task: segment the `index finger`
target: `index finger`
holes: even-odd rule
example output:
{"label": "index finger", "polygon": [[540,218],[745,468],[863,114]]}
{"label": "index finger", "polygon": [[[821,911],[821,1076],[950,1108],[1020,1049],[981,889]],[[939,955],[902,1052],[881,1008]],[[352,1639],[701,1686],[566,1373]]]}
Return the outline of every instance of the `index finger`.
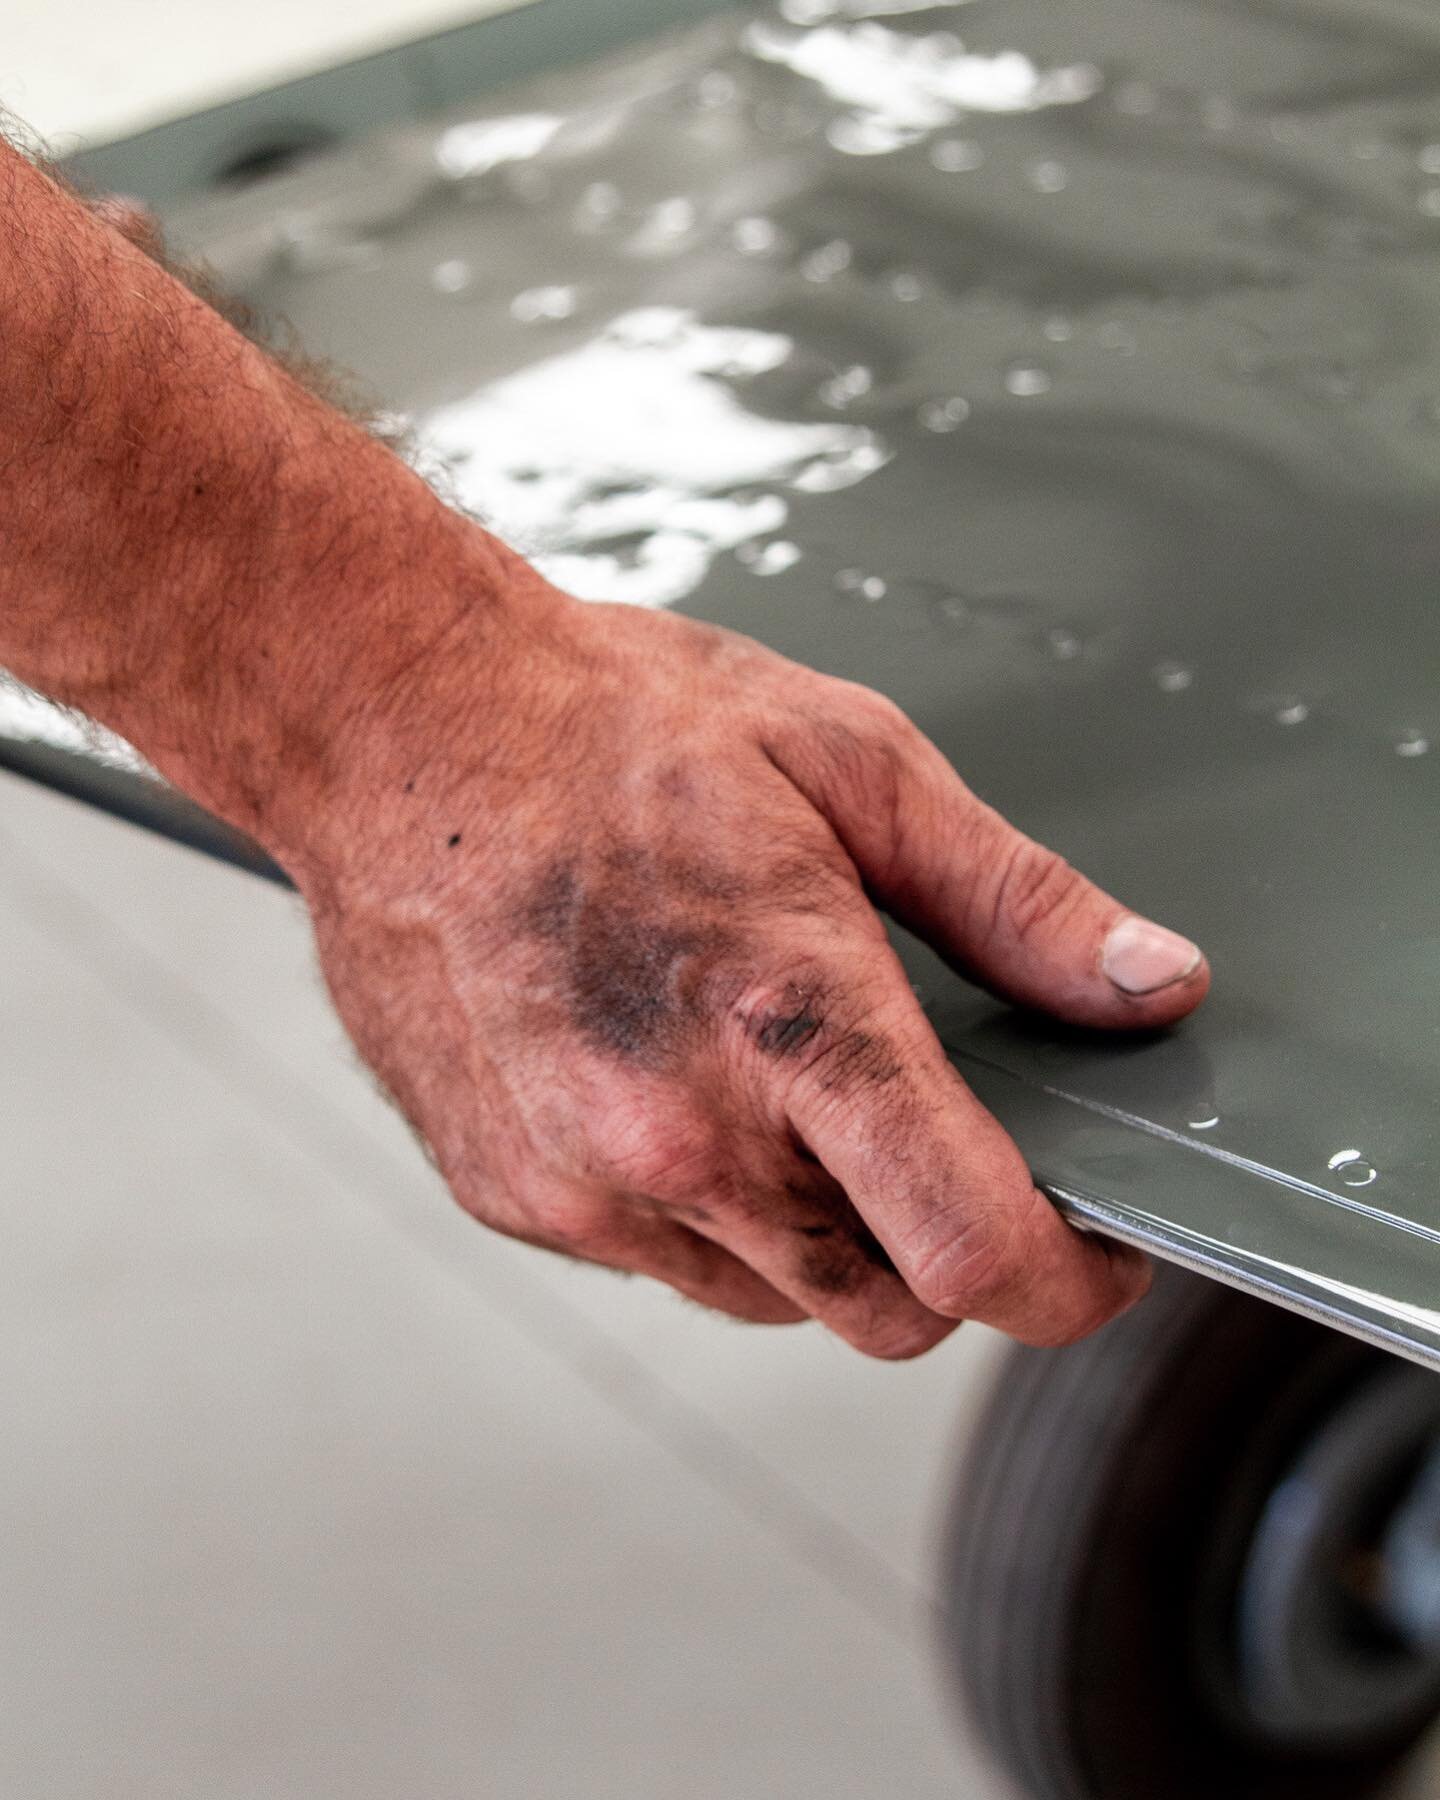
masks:
{"label": "index finger", "polygon": [[786,1094],[786,1112],[793,1130],[844,1189],[922,1304],[943,1316],[979,1320],[1033,1345],[1063,1343],[1085,1335],[1140,1298],[1149,1285],[1148,1263],[1133,1250],[1072,1229],[1037,1188],[1015,1143],[954,1070],[895,959],[887,993],[859,1027],[824,1033]]}

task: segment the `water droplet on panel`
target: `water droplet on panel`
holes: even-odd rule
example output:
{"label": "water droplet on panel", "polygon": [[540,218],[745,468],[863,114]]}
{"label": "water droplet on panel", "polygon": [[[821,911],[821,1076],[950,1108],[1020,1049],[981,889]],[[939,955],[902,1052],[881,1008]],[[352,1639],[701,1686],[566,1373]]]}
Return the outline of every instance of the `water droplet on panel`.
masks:
{"label": "water droplet on panel", "polygon": [[1194,671],[1185,665],[1173,660],[1166,660],[1156,665],[1152,672],[1156,684],[1163,692],[1170,693],[1182,692],[1192,687],[1195,679]]}
{"label": "water droplet on panel", "polygon": [[757,576],[770,577],[784,572],[797,564],[803,556],[799,546],[788,540],[773,540],[762,545],[754,544],[742,545],[736,552],[737,559]]}
{"label": "water droplet on panel", "polygon": [[840,491],[856,484],[885,465],[890,453],[875,440],[867,438],[847,448],[821,457],[810,463],[795,476],[791,484],[798,491],[810,493],[826,493]]}
{"label": "water droplet on panel", "polygon": [[848,568],[840,571],[835,578],[835,585],[840,592],[855,594],[873,604],[884,598],[888,591],[888,584],[882,577],[865,573],[861,569]]}
{"label": "water droplet on panel", "polygon": [[1067,168],[1061,162],[1051,159],[1041,159],[1028,165],[1026,171],[1026,182],[1037,192],[1044,194],[1056,194],[1068,187],[1070,178]]}
{"label": "water droplet on panel", "polygon": [[907,304],[919,301],[923,292],[923,285],[919,277],[909,272],[898,272],[889,279],[890,291],[896,300]]}
{"label": "water droplet on panel", "polygon": [[1074,335],[1074,326],[1070,319],[1060,314],[1054,314],[1045,320],[1041,327],[1042,335],[1050,342],[1061,343],[1070,341]]}
{"label": "water droplet on panel", "polygon": [[1220,1122],[1219,1115],[1212,1114],[1192,1118],[1187,1121],[1188,1128],[1195,1131],[1206,1131],[1211,1130],[1218,1126]]}
{"label": "water droplet on panel", "polygon": [[947,434],[954,431],[970,416],[971,408],[969,401],[959,395],[944,399],[927,402],[919,409],[918,418],[924,429],[937,434]]}
{"label": "water droplet on panel", "polygon": [[527,290],[519,294],[512,300],[510,308],[512,317],[519,323],[534,323],[564,320],[574,315],[578,306],[578,291],[572,287],[553,285]]}
{"label": "water droplet on panel", "polygon": [[1053,384],[1053,379],[1048,370],[1039,364],[1028,362],[1017,362],[1008,366],[1003,373],[1002,382],[1006,392],[1017,397],[1035,397],[1049,392]]}
{"label": "water droplet on panel", "polygon": [[1083,642],[1077,634],[1067,628],[1053,627],[1046,634],[1046,642],[1051,655],[1061,661],[1071,661],[1080,657],[1083,650]]}
{"label": "water droplet on panel", "polygon": [[432,268],[430,276],[431,284],[438,292],[451,295],[461,293],[473,285],[474,276],[472,266],[463,259],[455,258],[440,262]]}
{"label": "water droplet on panel", "polygon": [[1338,1152],[1329,1159],[1328,1167],[1344,1185],[1357,1188],[1370,1185],[1377,1179],[1378,1171],[1357,1149],[1349,1148]]}
{"label": "water droplet on panel", "polygon": [[806,280],[819,284],[829,282],[847,271],[853,263],[853,249],[846,240],[836,239],[820,247],[805,258],[801,265],[801,272]]}
{"label": "water droplet on panel", "polygon": [[1426,174],[1440,176],[1440,143],[1430,143],[1421,148],[1416,158],[1419,169]]}
{"label": "water droplet on panel", "polygon": [[947,173],[959,173],[972,172],[982,166],[985,160],[985,154],[981,145],[973,139],[959,138],[946,138],[934,144],[931,151],[931,162],[937,169]]}
{"label": "water droplet on panel", "polygon": [[1423,756],[1428,753],[1430,746],[1428,738],[1417,730],[1409,729],[1399,735],[1394,744],[1395,753],[1404,758],[1415,758]]}
{"label": "water droplet on panel", "polygon": [[823,403],[835,409],[843,409],[872,390],[874,383],[873,371],[863,365],[854,365],[839,372],[820,388],[820,397]]}
{"label": "water droplet on panel", "polygon": [[648,229],[660,237],[673,238],[684,236],[695,227],[698,215],[694,202],[683,196],[672,196],[658,203],[649,213]]}
{"label": "water droplet on panel", "polygon": [[874,113],[853,113],[833,120],[826,128],[826,137],[832,147],[846,155],[864,157],[892,154],[917,142],[924,134],[923,128],[904,125]]}
{"label": "water droplet on panel", "polygon": [[581,229],[595,232],[617,221],[623,209],[623,196],[618,186],[611,182],[601,181],[590,184],[584,191],[576,208],[576,224]]}
{"label": "water droplet on panel", "polygon": [[1103,347],[1124,354],[1133,354],[1137,346],[1137,337],[1133,327],[1121,320],[1108,320],[1101,324],[1097,332],[1097,342]]}
{"label": "water droplet on panel", "polygon": [[701,109],[713,111],[729,111],[734,109],[739,99],[739,87],[733,76],[721,70],[711,70],[704,74],[696,85],[696,100]]}
{"label": "water droplet on panel", "polygon": [[748,256],[762,256],[773,254],[780,246],[781,234],[774,222],[762,216],[751,216],[738,219],[732,229],[731,238],[735,248],[740,254]]}
{"label": "water droplet on panel", "polygon": [[1440,217],[1440,187],[1432,187],[1423,191],[1418,197],[1417,204],[1421,212],[1432,217]]}

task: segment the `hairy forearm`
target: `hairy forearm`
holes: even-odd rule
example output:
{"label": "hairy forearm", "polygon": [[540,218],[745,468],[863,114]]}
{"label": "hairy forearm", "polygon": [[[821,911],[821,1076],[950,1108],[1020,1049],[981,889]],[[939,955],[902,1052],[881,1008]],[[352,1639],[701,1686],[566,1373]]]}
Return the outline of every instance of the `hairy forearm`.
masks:
{"label": "hairy forearm", "polygon": [[314,748],[323,719],[331,742],[363,694],[367,658],[387,684],[455,631],[483,632],[513,598],[517,567],[497,543],[446,508],[394,454],[313,394],[188,289],[35,166],[0,142],[0,537],[0,666],[130,738],[168,775],[243,827],[281,844],[295,829],[282,815],[327,780]]}

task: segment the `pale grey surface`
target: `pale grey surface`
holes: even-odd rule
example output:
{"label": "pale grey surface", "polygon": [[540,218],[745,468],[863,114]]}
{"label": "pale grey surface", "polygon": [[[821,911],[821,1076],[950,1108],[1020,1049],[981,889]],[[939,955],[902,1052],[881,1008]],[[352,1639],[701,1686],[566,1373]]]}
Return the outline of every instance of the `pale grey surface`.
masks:
{"label": "pale grey surface", "polygon": [[930,1541],[956,1446],[998,1342],[979,1330],[902,1369],[870,1364],[811,1330],[750,1333],[651,1290],[505,1243],[461,1218],[350,1060],[311,970],[306,930],[290,897],[6,778],[0,779],[0,1082],[5,1257],[0,1262],[0,1790],[21,1800],[681,1800],[875,1800],[1006,1800],[946,1714],[929,1653]]}

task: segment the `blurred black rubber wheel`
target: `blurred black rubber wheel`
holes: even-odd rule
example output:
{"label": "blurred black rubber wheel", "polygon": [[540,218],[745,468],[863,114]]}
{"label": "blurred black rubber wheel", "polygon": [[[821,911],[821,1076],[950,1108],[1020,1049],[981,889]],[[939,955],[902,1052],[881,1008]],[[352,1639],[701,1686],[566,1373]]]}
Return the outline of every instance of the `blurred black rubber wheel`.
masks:
{"label": "blurred black rubber wheel", "polygon": [[946,1537],[944,1648],[969,1715],[1001,1763],[1033,1800],[1325,1800],[1370,1794],[1440,1712],[1440,1655],[1394,1630],[1379,1604],[1385,1527],[1440,1441],[1440,1379],[1314,1323],[1195,1276],[1164,1269],[1142,1306],[1086,1343],[1060,1351],[1012,1351],[967,1457]]}

